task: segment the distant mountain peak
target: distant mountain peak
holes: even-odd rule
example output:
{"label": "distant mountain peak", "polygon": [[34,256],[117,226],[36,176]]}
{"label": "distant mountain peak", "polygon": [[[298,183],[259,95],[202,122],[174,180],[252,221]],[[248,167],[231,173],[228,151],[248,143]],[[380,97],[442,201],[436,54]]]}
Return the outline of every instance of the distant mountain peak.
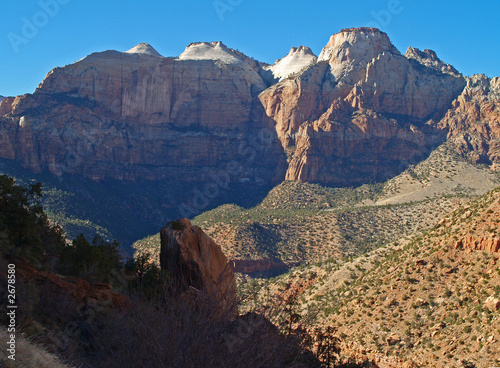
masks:
{"label": "distant mountain peak", "polygon": [[375,28],[370,28],[364,27],[362,28],[354,28],[344,29],[337,33],[331,36],[329,41],[319,55],[318,62],[327,61],[331,64],[339,64],[345,61],[364,60],[368,61],[380,54],[384,52],[389,52],[399,54],[399,52],[392,44],[387,34]]}
{"label": "distant mountain peak", "polygon": [[272,71],[274,78],[279,79],[283,79],[302,70],[315,63],[316,63],[317,59],[316,55],[312,51],[309,47],[304,46],[292,47],[289,52],[288,55],[276,61],[272,66],[267,68]]}
{"label": "distant mountain peak", "polygon": [[240,63],[248,57],[241,53],[226,46],[220,41],[216,41],[212,42],[198,42],[189,44],[184,51],[178,58],[180,60],[218,60],[228,64],[233,64]]}
{"label": "distant mountain peak", "polygon": [[408,48],[404,56],[409,59],[412,59],[417,61],[421,64],[448,74],[456,76],[462,76],[452,65],[446,63],[439,59],[435,51],[429,49],[425,49],[422,51],[417,48],[412,47],[408,47]]}
{"label": "distant mountain peak", "polygon": [[139,43],[139,44],[130,49],[130,50],[126,51],[126,53],[131,54],[141,54],[158,57],[162,57],[162,55],[157,52],[150,44],[146,43]]}

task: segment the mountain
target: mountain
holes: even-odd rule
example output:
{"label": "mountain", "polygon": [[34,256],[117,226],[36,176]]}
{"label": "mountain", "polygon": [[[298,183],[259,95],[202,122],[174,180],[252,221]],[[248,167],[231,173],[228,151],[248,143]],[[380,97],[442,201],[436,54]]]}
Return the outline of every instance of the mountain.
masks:
{"label": "mountain", "polygon": [[[432,51],[410,48],[404,56],[392,45],[387,35],[376,28],[344,29],[332,36],[318,58],[307,47],[292,48],[289,54],[269,67],[219,42],[190,44],[178,58],[164,58],[148,44],[139,44],[127,52],[107,51],[92,54],[73,64],[51,70],[34,93],[7,99],[0,105],[2,148],[0,157],[14,159],[35,172],[47,170],[53,174],[73,173],[97,180],[105,178],[160,180],[174,176],[185,182],[205,183],[209,179],[206,171],[219,170],[234,160],[244,169],[230,181],[262,179],[275,184],[284,179],[339,185],[351,185],[386,179],[404,170],[408,161],[418,162],[445,139],[447,130],[454,129],[448,116],[447,123],[438,124],[468,83],[454,68],[440,61]],[[260,137],[261,142],[250,142],[250,137]]]}
{"label": "mountain", "polygon": [[[108,51],[92,54],[73,64],[52,70],[33,94],[6,99],[1,105],[2,157],[16,160],[35,172],[46,170],[57,176],[65,173],[78,174],[96,180],[107,178],[131,180],[142,179],[155,180],[176,177],[185,182],[205,182],[209,180],[209,170],[222,170],[230,161],[245,162],[246,150],[250,143],[246,137],[256,137],[266,128],[261,120],[253,117],[258,109],[252,102],[253,96],[265,89],[266,85],[258,73],[257,64],[238,63],[240,55],[233,51],[233,59],[216,60],[211,58],[206,49],[194,51],[198,45],[190,45],[178,59],[162,57],[148,45],[141,44],[126,52]],[[275,163],[265,158],[279,156],[272,144],[259,150],[251,168],[248,163],[236,179],[248,176],[274,180]]]}
{"label": "mountain", "polygon": [[0,101],[1,101],[6,98],[4,96],[0,96]]}
{"label": "mountain", "polygon": [[259,96],[268,116],[275,121],[277,134],[290,160],[285,179],[317,182],[336,185],[364,184],[368,181],[388,179],[405,169],[408,162],[417,163],[445,139],[444,132],[435,126],[465,86],[465,79],[457,74],[444,73],[433,63],[424,64],[411,56],[402,55],[391,43],[386,34],[376,29],[346,29],[334,35],[323,49],[316,64],[304,71],[299,77],[286,80],[267,89]]}
{"label": "mountain", "polygon": [[[270,189],[285,180],[316,183],[331,186],[355,186],[390,179],[422,161],[444,141],[453,143],[452,150],[474,162],[496,168],[498,164],[498,78],[489,79],[483,76],[464,77],[451,66],[440,60],[433,51],[411,48],[403,55],[394,47],[386,34],[374,28],[352,28],[333,34],[317,58],[307,46],[292,48],[288,55],[269,66],[217,42],[191,43],[179,57],[162,57],[150,44],[142,43],[125,52],[109,51],[94,53],[72,64],[51,70],[34,93],[5,99],[0,102],[0,158],[7,160],[6,166],[21,165],[31,172],[47,176],[85,178],[103,186],[103,192],[112,190],[107,181],[115,180],[128,187],[143,188],[140,200],[150,207],[159,203],[168,219],[194,216],[223,203],[234,203],[245,206],[258,204]],[[159,185],[163,188],[151,199],[148,193]],[[125,199],[130,214],[140,210]],[[99,225],[99,213],[87,220]],[[135,189],[127,194],[123,197],[138,196]],[[74,193],[83,193],[86,189],[74,187]],[[144,225],[151,222],[141,215]]]}

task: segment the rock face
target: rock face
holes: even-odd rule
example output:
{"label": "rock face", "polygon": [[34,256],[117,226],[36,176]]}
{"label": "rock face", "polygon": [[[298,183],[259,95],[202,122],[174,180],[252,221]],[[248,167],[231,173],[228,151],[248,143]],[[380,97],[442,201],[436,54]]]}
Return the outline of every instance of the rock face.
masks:
{"label": "rock face", "polygon": [[490,79],[483,75],[475,75],[466,79],[467,84],[463,91],[453,102],[452,107],[438,124],[440,128],[448,131],[448,139],[455,144],[457,152],[476,163],[488,164],[498,169],[500,162],[500,77]]}
{"label": "rock face", "polygon": [[160,261],[161,268],[169,272],[172,278],[175,290],[186,296],[198,297],[203,295],[207,296],[209,301],[215,300],[217,305],[217,313],[223,316],[232,316],[237,315],[236,290],[235,278],[227,259],[219,246],[197,226],[191,224],[189,220],[184,218],[179,220],[170,222],[161,230],[160,235],[161,240]]}
{"label": "rock face", "polygon": [[29,169],[38,172],[46,170],[56,175],[71,173],[98,180],[104,178],[162,180],[173,177],[184,184],[210,183],[215,172],[224,171],[233,183],[243,182],[276,184],[284,179],[316,182],[337,185],[354,185],[388,178],[420,160],[447,137],[454,140],[459,152],[477,162],[497,164],[500,156],[498,144],[498,78],[474,77],[466,79],[451,66],[441,61],[433,51],[410,48],[404,56],[394,47],[386,34],[374,28],[343,29],[332,36],[317,58],[308,47],[292,48],[289,54],[272,65],[265,65],[219,42],[191,43],[178,58],[164,58],[148,44],[140,44],[126,52],[108,51],[92,54],[73,64],[52,70],[34,93],[3,100],[0,104],[0,157],[16,160]]}
{"label": "rock face", "polygon": [[272,182],[276,173],[276,157],[280,156],[279,143],[273,139],[273,126],[263,125],[261,107],[253,103],[255,96],[267,87],[259,73],[258,64],[219,43],[213,47],[216,53],[221,49],[234,58],[230,60],[213,59],[208,50],[202,50],[192,45],[177,59],[161,57],[150,45],[141,44],[126,52],[108,51],[92,54],[73,64],[52,70],[33,94],[5,99],[0,106],[0,135],[1,157],[18,160],[24,166],[36,172],[47,170],[56,175],[71,173],[97,179],[105,178],[158,180],[167,177],[181,178],[185,182],[210,182],[209,171],[222,170],[230,163],[241,169],[231,177],[231,182],[248,177],[253,183],[257,177]]}
{"label": "rock face", "polygon": [[[266,110],[266,114],[276,122],[277,134],[289,158],[289,163],[286,178],[290,180],[313,181],[341,185],[384,179],[402,170],[412,161],[417,162],[444,138],[441,132],[429,123],[442,117],[455,97],[462,91],[465,81],[461,76],[442,72],[442,62],[436,57],[414,51],[421,58],[403,56],[391,43],[386,34],[376,29],[362,28],[358,29],[346,29],[332,36],[318,58],[318,63],[310,67],[297,78],[288,79],[266,89],[259,97]],[[426,60],[426,64],[421,63],[419,59]]]}

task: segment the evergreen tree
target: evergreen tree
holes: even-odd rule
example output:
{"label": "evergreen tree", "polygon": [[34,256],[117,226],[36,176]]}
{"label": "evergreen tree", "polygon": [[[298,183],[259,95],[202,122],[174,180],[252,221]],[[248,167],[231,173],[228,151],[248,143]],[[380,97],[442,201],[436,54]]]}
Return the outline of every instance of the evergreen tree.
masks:
{"label": "evergreen tree", "polygon": [[22,259],[39,265],[42,261],[44,254],[58,254],[65,245],[65,239],[61,228],[50,223],[40,203],[42,195],[42,185],[38,182],[25,187],[18,185],[14,179],[6,175],[0,175],[0,235],[0,250],[3,256],[9,259]]}

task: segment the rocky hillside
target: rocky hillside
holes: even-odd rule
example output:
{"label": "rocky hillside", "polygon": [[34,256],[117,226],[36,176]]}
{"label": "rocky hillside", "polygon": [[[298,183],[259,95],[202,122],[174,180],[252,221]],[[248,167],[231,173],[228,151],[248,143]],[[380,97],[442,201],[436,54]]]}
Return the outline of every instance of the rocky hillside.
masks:
{"label": "rocky hillside", "polygon": [[247,284],[243,291],[247,308],[271,308],[276,321],[283,317],[284,304],[292,307],[300,316],[300,323],[308,326],[329,325],[336,329],[343,342],[345,354],[361,359],[368,357],[385,367],[457,367],[474,366],[481,367],[496,366],[500,363],[499,356],[500,325],[498,315],[500,311],[500,238],[498,228],[500,213],[500,188],[476,200],[464,205],[439,221],[431,230],[409,237],[350,261],[329,261],[297,269],[272,281],[259,290],[255,281]]}
{"label": "rocky hillside", "polygon": [[[470,198],[482,195],[500,184],[499,177],[485,166],[475,165],[458,156],[448,143],[439,147],[424,161],[383,184],[362,186],[357,188],[329,188],[315,184],[287,181],[272,189],[260,204],[250,209],[245,209],[233,204],[224,205],[195,217],[193,221],[202,228],[221,246],[230,259],[260,260],[265,259],[292,264],[316,262],[358,255],[416,232],[430,229],[445,215]],[[138,253],[149,252],[156,253],[159,245],[159,234],[134,243]]]}

